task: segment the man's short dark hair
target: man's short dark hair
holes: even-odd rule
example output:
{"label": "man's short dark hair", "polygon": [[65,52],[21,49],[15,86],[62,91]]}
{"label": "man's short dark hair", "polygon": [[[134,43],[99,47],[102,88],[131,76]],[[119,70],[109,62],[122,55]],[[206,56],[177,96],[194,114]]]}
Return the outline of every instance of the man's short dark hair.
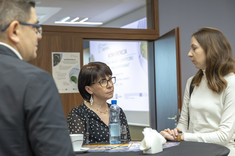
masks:
{"label": "man's short dark hair", "polygon": [[30,11],[31,7],[35,7],[35,1],[29,0],[0,0],[0,29],[4,27],[12,22],[16,20],[16,21],[27,22],[30,18]]}

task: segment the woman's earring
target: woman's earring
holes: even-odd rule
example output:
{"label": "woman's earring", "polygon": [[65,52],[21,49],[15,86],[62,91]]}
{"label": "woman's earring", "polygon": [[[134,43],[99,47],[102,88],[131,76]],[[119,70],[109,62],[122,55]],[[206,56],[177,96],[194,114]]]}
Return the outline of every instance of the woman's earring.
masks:
{"label": "woman's earring", "polygon": [[89,101],[92,106],[93,104],[93,99],[91,94],[91,96],[90,101]]}

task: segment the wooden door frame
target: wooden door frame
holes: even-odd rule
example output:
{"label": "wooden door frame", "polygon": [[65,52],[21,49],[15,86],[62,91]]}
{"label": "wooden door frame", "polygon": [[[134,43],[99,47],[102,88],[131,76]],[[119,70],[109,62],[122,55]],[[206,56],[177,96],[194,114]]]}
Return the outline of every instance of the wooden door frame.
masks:
{"label": "wooden door frame", "polygon": [[[156,40],[159,36],[159,31],[158,0],[150,0],[152,1],[146,5],[152,11],[147,13],[149,17],[147,20],[153,20],[152,29],[129,29],[115,28],[93,27],[79,27],[57,26],[42,25],[43,31],[43,36],[42,40],[39,45],[38,56],[36,59],[31,62],[33,64],[51,73],[52,73],[51,60],[51,52],[58,50],[62,52],[70,52],[74,51],[77,52],[81,52],[81,62],[80,66],[84,65],[83,64],[83,53],[82,55],[83,47],[83,40],[91,40],[95,39],[104,40],[137,40],[152,41]],[[80,94],[69,94],[60,94],[64,109],[66,118],[72,108],[82,103],[82,99]],[[68,37],[76,40],[76,43],[65,42],[68,44],[75,45],[76,49],[72,49],[67,45],[58,45],[62,39]],[[59,41],[54,45],[55,41],[54,39]],[[182,90],[178,90],[180,94]],[[59,46],[61,48],[55,48]],[[179,80],[180,85],[181,80]]]}

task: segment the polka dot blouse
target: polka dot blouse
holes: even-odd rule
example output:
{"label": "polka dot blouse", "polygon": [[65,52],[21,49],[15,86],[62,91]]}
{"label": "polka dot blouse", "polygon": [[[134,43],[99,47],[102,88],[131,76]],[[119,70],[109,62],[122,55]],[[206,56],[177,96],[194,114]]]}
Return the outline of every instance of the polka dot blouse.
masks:
{"label": "polka dot blouse", "polygon": [[[83,104],[72,109],[67,118],[69,130],[71,134],[75,134],[80,133],[84,134],[84,144],[93,143],[105,142],[108,143],[109,141],[109,128],[100,118],[95,112],[90,109],[83,103]],[[129,141],[131,140],[130,136],[129,129],[127,122],[126,117],[122,109],[120,111],[120,116],[121,126],[126,126],[127,130],[127,140]],[[110,104],[107,105],[110,107]]]}

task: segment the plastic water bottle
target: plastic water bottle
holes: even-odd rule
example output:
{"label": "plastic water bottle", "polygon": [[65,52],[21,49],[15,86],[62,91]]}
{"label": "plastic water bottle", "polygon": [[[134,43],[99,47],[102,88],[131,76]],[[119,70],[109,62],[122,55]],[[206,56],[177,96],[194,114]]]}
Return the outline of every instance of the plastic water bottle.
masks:
{"label": "plastic water bottle", "polygon": [[120,120],[119,116],[120,112],[120,108],[117,104],[117,100],[112,100],[111,103],[112,105],[110,107],[110,112],[109,129],[110,134],[109,136],[110,144],[117,144],[121,143],[121,135]]}

